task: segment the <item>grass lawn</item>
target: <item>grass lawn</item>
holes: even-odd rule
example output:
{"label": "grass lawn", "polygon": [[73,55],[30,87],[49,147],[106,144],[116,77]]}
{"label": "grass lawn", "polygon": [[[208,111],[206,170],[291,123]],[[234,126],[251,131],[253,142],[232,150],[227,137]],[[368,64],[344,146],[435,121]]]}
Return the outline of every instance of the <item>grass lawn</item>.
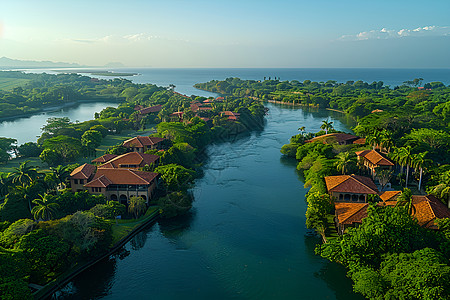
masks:
{"label": "grass lawn", "polygon": [[0,90],[9,91],[16,87],[22,86],[29,82],[31,80],[26,79],[10,78],[0,78]]}
{"label": "grass lawn", "polygon": [[113,220],[114,223],[112,227],[112,237],[113,235],[112,246],[118,242],[127,235],[138,226],[144,222],[151,218],[155,215],[159,214],[159,207],[149,207],[145,215],[137,219],[121,220],[117,220],[117,224]]}
{"label": "grass lawn", "polygon": [[40,159],[36,157],[37,158],[16,158],[9,161],[5,164],[0,164],[0,172],[4,172],[7,173],[12,172],[14,167],[18,167],[19,165],[25,161],[29,160],[30,161],[29,165],[40,167],[39,168],[40,171],[46,172],[50,171],[48,165],[44,163],[42,163]]}

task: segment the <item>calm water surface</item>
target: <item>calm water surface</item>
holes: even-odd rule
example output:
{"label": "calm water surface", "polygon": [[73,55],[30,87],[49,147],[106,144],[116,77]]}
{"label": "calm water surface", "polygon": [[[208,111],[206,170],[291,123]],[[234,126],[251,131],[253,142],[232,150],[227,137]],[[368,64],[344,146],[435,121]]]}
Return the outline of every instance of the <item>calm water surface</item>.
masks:
{"label": "calm water surface", "polygon": [[92,102],[87,103],[82,103],[75,106],[48,112],[42,113],[28,117],[24,117],[12,120],[0,121],[0,137],[16,138],[19,145],[28,142],[35,142],[41,134],[41,128],[45,125],[48,118],[55,117],[69,117],[72,122],[79,121],[81,122],[94,119],[94,113],[99,112],[104,108],[109,106],[113,107],[117,107],[119,103],[113,102]]}
{"label": "calm water surface", "polygon": [[[207,151],[209,158],[204,167],[205,175],[197,181],[193,190],[195,197],[194,207],[188,215],[174,221],[159,221],[134,237],[125,247],[125,251],[106,260],[91,268],[76,278],[58,293],[58,298],[65,299],[274,299],[362,299],[351,292],[351,283],[345,276],[345,272],[339,265],[330,263],[314,254],[314,246],[321,241],[305,228],[305,217],[306,205],[304,196],[307,191],[295,170],[296,161],[281,157],[279,149],[303,125],[307,131],[318,131],[322,120],[330,115],[329,111],[306,112],[301,109],[285,108],[269,104],[270,111],[265,129],[234,141],[210,146]],[[348,128],[338,119],[339,115],[331,115],[337,129]]]}

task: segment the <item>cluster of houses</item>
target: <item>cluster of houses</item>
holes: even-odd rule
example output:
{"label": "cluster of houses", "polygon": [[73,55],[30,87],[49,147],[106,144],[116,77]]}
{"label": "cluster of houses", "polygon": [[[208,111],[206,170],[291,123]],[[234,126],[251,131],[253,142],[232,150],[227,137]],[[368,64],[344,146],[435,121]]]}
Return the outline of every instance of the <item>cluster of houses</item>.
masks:
{"label": "cluster of houses", "polygon": [[[210,122],[212,120],[208,117],[212,115],[210,113],[213,109],[213,103],[224,102],[224,97],[218,97],[215,99],[207,99],[202,102],[198,101],[199,100],[194,100],[190,102],[190,110],[194,113],[196,117],[198,117],[206,122]],[[241,114],[230,111],[223,111],[219,113],[219,117],[225,118],[229,121],[239,121],[240,115]],[[169,115],[169,121],[174,122],[181,122],[185,121],[183,118],[184,112],[179,111],[173,113]]]}
{"label": "cluster of houses", "polygon": [[144,154],[147,150],[160,150],[164,145],[165,138],[138,136],[137,137],[124,141],[122,145],[131,151],[121,155],[107,154],[93,160],[91,164],[84,164],[74,170],[70,175],[71,190],[74,192],[85,190],[92,194],[103,194],[107,200],[119,201],[121,203],[127,205],[129,199],[134,196],[143,198],[148,203],[152,198],[158,185],[160,177],[158,173],[143,171],[141,170],[147,166],[152,167],[158,166],[159,160],[159,155]]}
{"label": "cluster of houses", "polygon": [[[335,215],[335,223],[339,234],[343,234],[348,227],[356,227],[362,224],[362,220],[367,216],[367,212],[369,195],[378,195],[381,200],[377,205],[382,206],[395,206],[397,203],[396,199],[401,193],[401,191],[379,191],[372,178],[351,174],[353,175],[326,176],[325,180],[327,191],[334,201]],[[434,221],[441,218],[450,218],[450,210],[439,200],[431,195],[412,195],[412,202],[415,209],[413,215],[417,220],[420,226],[432,229],[438,229]],[[380,153],[375,150],[364,150],[356,152],[360,165],[365,167],[374,179],[376,169],[390,169],[395,165]],[[312,141],[322,140],[325,143],[333,142],[341,144],[364,144],[359,137],[341,133],[334,133],[314,138]]]}

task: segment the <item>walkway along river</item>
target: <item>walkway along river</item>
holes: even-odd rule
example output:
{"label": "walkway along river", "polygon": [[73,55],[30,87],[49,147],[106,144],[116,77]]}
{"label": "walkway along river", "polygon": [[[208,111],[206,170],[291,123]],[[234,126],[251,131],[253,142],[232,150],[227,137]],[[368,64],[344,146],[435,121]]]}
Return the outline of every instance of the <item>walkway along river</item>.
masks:
{"label": "walkway along river", "polygon": [[209,158],[204,167],[204,176],[196,181],[193,191],[195,198],[194,207],[188,215],[175,220],[161,220],[139,233],[125,246],[123,251],[86,270],[55,295],[59,299],[226,299],[362,299],[351,291],[351,283],[341,266],[330,263],[314,254],[314,247],[321,240],[305,227],[306,204],[304,196],[307,191],[295,169],[296,161],[282,157],[279,150],[297,130],[301,126],[305,126],[307,131],[318,131],[322,121],[330,115],[336,128],[343,130],[348,128],[339,119],[343,114],[328,111],[308,112],[301,108],[285,107],[268,103],[269,113],[264,130],[236,140],[211,146],[207,150]]}

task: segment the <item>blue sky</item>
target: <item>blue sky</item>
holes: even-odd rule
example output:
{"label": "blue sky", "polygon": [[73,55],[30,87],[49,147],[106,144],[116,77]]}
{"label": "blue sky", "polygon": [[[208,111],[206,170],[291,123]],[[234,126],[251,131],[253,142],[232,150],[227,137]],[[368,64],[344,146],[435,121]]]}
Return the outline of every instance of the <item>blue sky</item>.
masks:
{"label": "blue sky", "polygon": [[365,1],[325,0],[305,1],[271,0],[211,1],[195,0],[187,1],[175,0],[153,1],[149,0],[107,1],[102,0],[84,1],[15,0],[2,3],[0,11],[0,55],[18,59],[63,61],[89,65],[100,65],[118,61],[128,66],[177,67],[357,67],[450,68],[450,17],[450,1]]}

